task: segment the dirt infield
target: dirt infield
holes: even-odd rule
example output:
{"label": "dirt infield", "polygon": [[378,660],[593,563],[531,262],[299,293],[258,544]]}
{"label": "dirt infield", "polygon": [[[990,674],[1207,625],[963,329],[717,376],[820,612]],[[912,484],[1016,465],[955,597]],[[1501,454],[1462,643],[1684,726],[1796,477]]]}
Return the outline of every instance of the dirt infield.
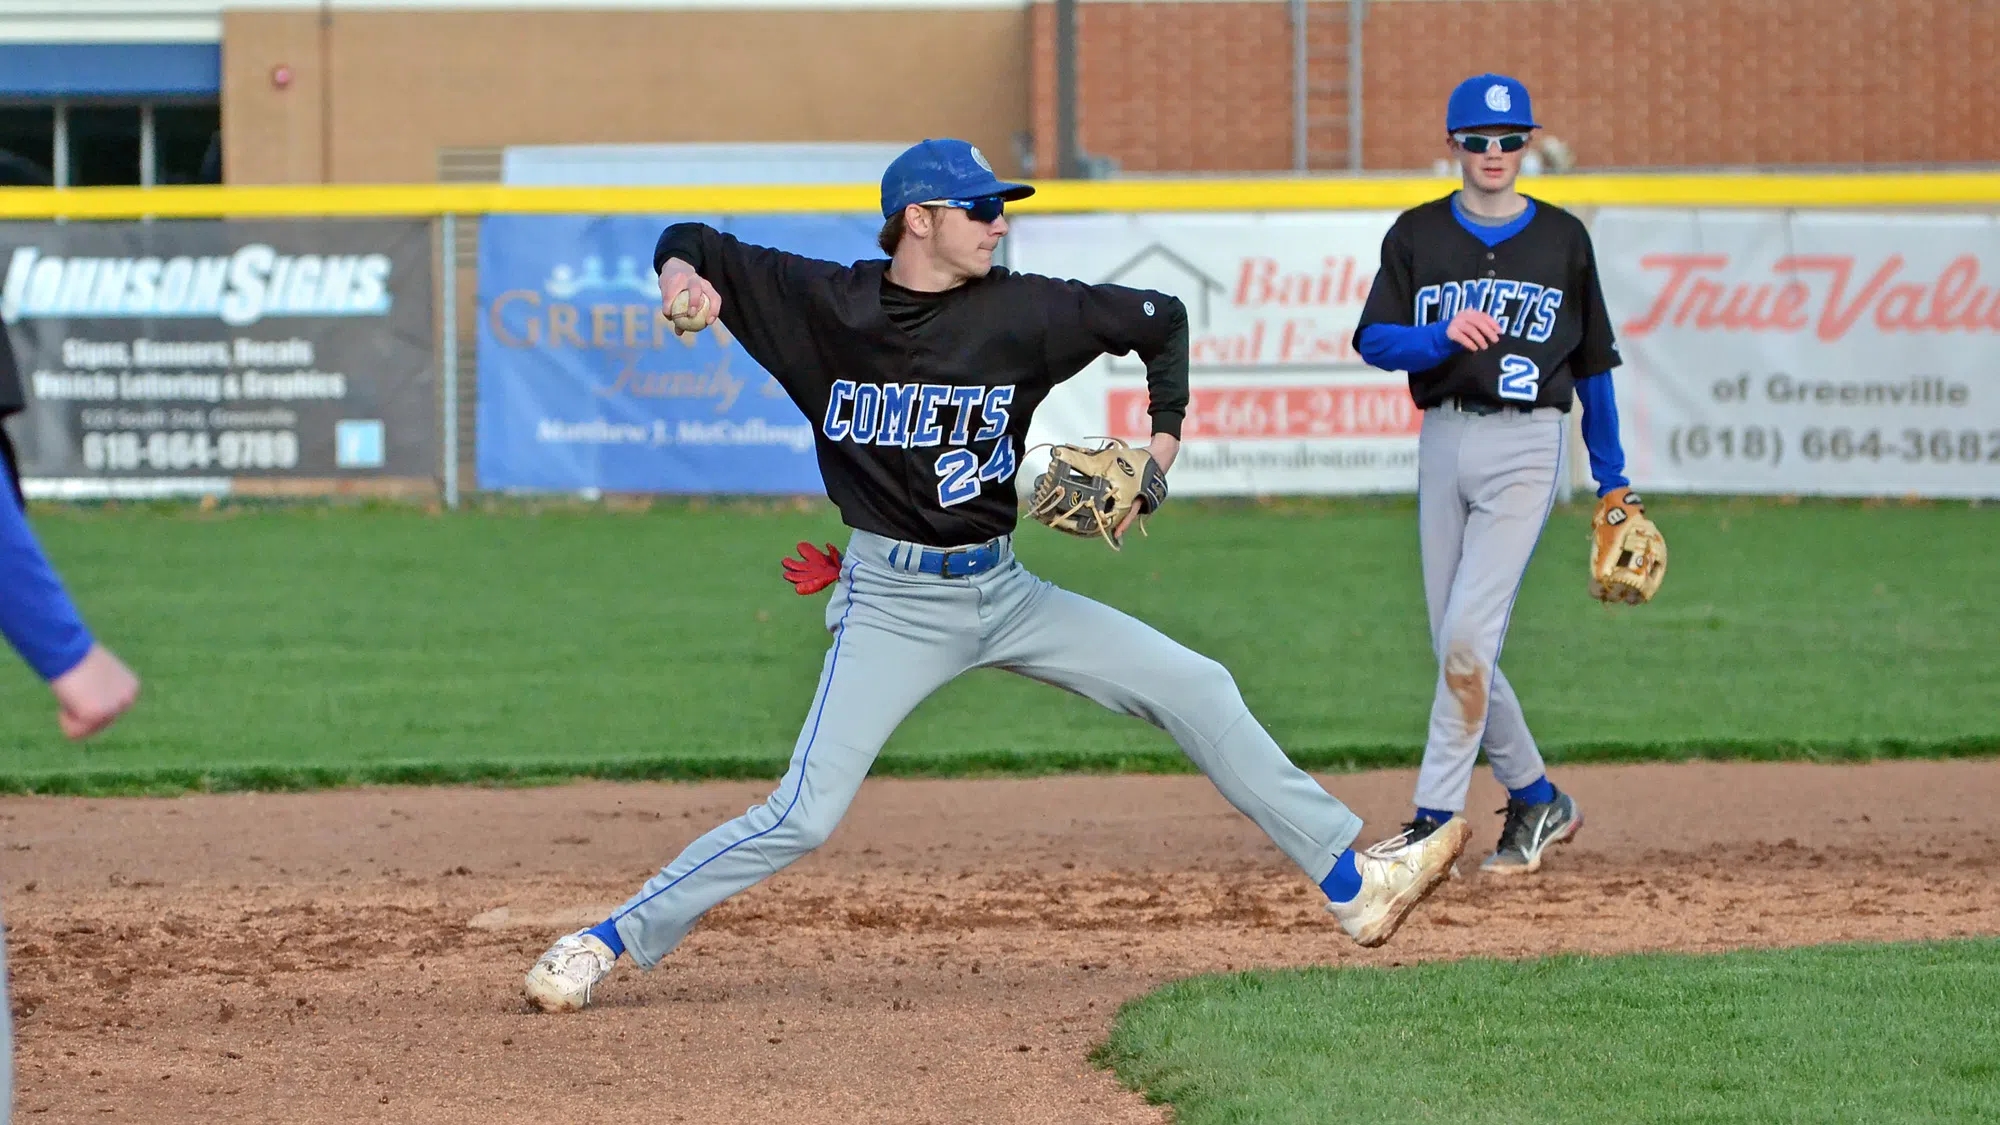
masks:
{"label": "dirt infield", "polygon": [[[691,838],[764,796],[767,785],[587,785],[541,790],[383,790],[151,800],[0,800],[0,852],[20,1039],[21,1121],[545,1123],[550,1122],[1158,1122],[1166,1117],[1086,1061],[1119,1003],[1173,976],[1251,966],[1378,964],[1479,955],[1729,947],[2000,933],[2000,761],[1839,766],[1758,765],[1564,769],[1559,778],[1584,804],[1587,828],[1539,880],[1506,883],[1474,874],[1478,856],[1385,950],[1359,951],[1322,911],[1319,895],[1198,777],[869,783],[831,844],[778,878],[718,908],[657,973],[622,968],[583,1016],[531,1016],[518,995],[519,976],[554,935],[599,917]],[[1326,778],[1383,835],[1407,809],[1407,772]],[[1499,792],[1483,777],[1472,793],[1481,855],[1498,829]]]}

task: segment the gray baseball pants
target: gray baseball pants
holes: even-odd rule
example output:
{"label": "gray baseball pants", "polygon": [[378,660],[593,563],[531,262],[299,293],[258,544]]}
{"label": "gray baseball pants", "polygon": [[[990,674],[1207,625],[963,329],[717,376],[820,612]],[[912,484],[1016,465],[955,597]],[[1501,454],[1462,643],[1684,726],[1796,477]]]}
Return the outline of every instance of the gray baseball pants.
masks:
{"label": "gray baseball pants", "polygon": [[777,872],[822,844],[838,825],[886,739],[924,698],[967,670],[995,666],[1063,688],[1164,729],[1234,806],[1250,818],[1315,884],[1323,881],[1362,827],[1360,819],[1290,761],[1248,710],[1229,671],[1130,616],[1037,578],[1013,558],[1010,539],[1001,540],[998,566],[970,577],[942,578],[915,569],[920,548],[857,530],[825,615],[833,641],[786,773],[768,800],[696,840],[613,914],[618,934],[638,965],[650,969],[677,946],[707,910]]}
{"label": "gray baseball pants", "polygon": [[1553,408],[1476,415],[1447,404],[1424,411],[1419,442],[1419,520],[1423,571],[1433,647],[1439,670],[1415,802],[1417,807],[1462,812],[1476,757],[1483,746],[1497,780],[1510,790],[1525,787],[1544,775],[1545,767],[1515,692],[1498,666],[1513,605],[1555,498],[1565,432],[1562,412]]}

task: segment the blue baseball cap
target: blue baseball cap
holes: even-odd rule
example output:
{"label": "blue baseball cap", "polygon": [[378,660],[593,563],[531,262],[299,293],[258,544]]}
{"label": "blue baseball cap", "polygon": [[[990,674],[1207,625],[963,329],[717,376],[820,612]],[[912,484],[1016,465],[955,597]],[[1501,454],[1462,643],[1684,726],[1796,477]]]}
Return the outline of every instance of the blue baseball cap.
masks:
{"label": "blue baseball cap", "polygon": [[1492,126],[1510,126],[1526,128],[1539,128],[1533,117],[1529,94],[1525,86],[1515,78],[1489,73],[1466,79],[1454,89],[1448,101],[1446,132]]}
{"label": "blue baseball cap", "polygon": [[881,207],[885,220],[901,212],[906,206],[937,200],[968,200],[997,195],[1011,202],[1034,194],[1034,187],[999,180],[987,159],[974,144],[958,139],[927,139],[903,152],[888,166],[881,183]]}

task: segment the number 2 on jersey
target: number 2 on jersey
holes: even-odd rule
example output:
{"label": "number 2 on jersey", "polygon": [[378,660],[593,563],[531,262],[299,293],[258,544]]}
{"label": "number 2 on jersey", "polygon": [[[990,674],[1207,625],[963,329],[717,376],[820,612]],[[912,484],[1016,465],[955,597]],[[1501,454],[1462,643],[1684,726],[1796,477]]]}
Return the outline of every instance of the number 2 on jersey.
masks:
{"label": "number 2 on jersey", "polygon": [[938,458],[934,471],[940,478],[938,493],[940,505],[948,508],[975,498],[980,493],[980,481],[1004,481],[1013,477],[1018,465],[1011,434],[1002,436],[983,466],[973,451],[961,448],[949,450]]}
{"label": "number 2 on jersey", "polygon": [[1497,390],[1498,395],[1505,399],[1532,402],[1537,398],[1541,373],[1538,366],[1526,357],[1515,354],[1509,354],[1501,357],[1500,374]]}

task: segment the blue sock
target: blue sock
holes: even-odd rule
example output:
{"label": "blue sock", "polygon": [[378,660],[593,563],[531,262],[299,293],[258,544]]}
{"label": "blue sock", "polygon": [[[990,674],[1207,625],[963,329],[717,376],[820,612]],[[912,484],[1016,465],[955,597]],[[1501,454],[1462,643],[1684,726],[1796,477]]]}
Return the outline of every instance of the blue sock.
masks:
{"label": "blue sock", "polygon": [[1357,867],[1355,854],[1351,848],[1342,852],[1332,871],[1319,886],[1332,902],[1343,903],[1350,901],[1357,895],[1362,885],[1362,879]]}
{"label": "blue sock", "polygon": [[614,957],[622,956],[626,949],[612,919],[608,919],[586,931],[603,942],[611,951]]}
{"label": "blue sock", "polygon": [[1416,811],[1418,817],[1425,818],[1441,824],[1451,819],[1455,815],[1453,811],[1424,808],[1419,807]]}
{"label": "blue sock", "polygon": [[1526,787],[1509,790],[1511,798],[1533,804],[1545,804],[1554,800],[1557,793],[1545,775]]}

